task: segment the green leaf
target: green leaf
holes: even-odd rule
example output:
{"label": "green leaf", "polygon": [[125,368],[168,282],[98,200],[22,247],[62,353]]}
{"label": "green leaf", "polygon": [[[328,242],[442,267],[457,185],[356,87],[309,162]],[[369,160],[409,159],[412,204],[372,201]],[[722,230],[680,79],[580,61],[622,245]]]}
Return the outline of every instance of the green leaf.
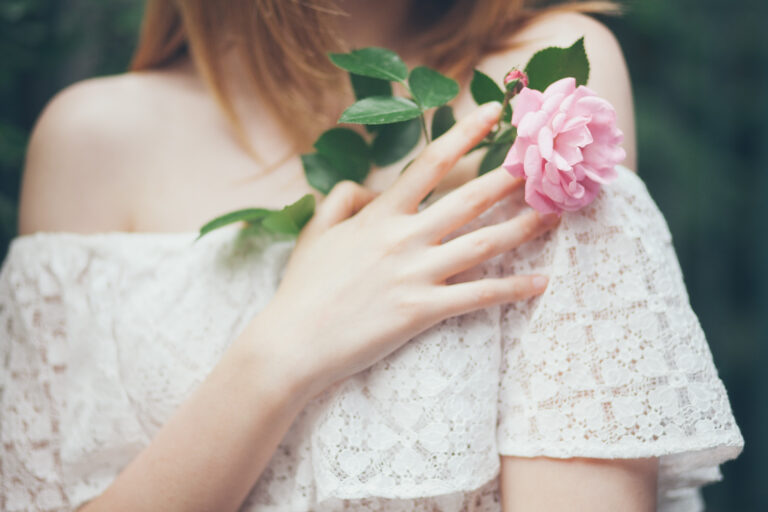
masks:
{"label": "green leaf", "polygon": [[412,119],[421,115],[421,110],[418,105],[407,99],[399,97],[385,96],[372,96],[356,102],[345,110],[339,120],[340,123],[373,124],[387,124]]}
{"label": "green leaf", "polygon": [[314,188],[325,194],[339,181],[347,179],[361,183],[365,180],[370,170],[370,150],[366,142],[360,134],[347,128],[334,128],[323,133],[314,144],[317,153],[301,155],[301,159],[307,181]]}
{"label": "green leaf", "polygon": [[372,96],[392,96],[392,89],[390,81],[350,73],[349,75],[351,84],[357,100]]}
{"label": "green leaf", "polygon": [[503,102],[504,97],[504,93],[494,80],[487,75],[476,69],[474,71],[472,80],[470,84],[470,90],[473,98],[478,105],[494,101]]}
{"label": "green leaf", "polygon": [[587,83],[589,76],[590,68],[584,45],[584,36],[568,48],[550,47],[546,48],[534,54],[526,66],[525,71],[529,78],[529,88],[543,91],[551,84],[563,78],[572,77],[576,78],[576,85],[583,85]]}
{"label": "green leaf", "polygon": [[309,192],[293,203],[285,206],[279,210],[260,208],[251,208],[234,211],[216,218],[204,225],[195,241],[212,230],[237,221],[245,221],[249,224],[242,229],[250,235],[262,234],[264,230],[273,232],[297,235],[313,215],[315,207],[315,197]]}
{"label": "green leaf", "polygon": [[208,222],[200,228],[200,232],[195,241],[199,240],[203,236],[213,230],[235,222],[241,221],[252,222],[261,218],[269,214],[272,210],[261,208],[248,208],[230,212],[215,218]]}
{"label": "green leaf", "polygon": [[312,187],[324,194],[328,194],[334,185],[339,181],[345,179],[342,173],[324,156],[317,153],[302,154],[301,159],[307,181]]}
{"label": "green leaf", "polygon": [[406,65],[396,53],[388,49],[376,47],[367,47],[347,53],[330,53],[328,58],[337,66],[351,73],[384,80],[404,82],[408,75],[408,70]]}
{"label": "green leaf", "polygon": [[495,138],[494,143],[498,144],[510,142],[514,142],[517,134],[516,127],[512,126],[505,129],[502,129],[498,136]]}
{"label": "green leaf", "polygon": [[321,135],[313,145],[318,153],[326,158],[332,166],[336,168],[341,176],[354,181],[361,182],[365,179],[370,169],[370,150],[366,141],[360,134],[350,129],[341,127],[328,130]]}
{"label": "green leaf", "polygon": [[459,86],[457,82],[428,67],[420,66],[413,69],[409,75],[408,82],[411,91],[416,101],[423,110],[441,106],[448,102],[458,95],[459,91]]}
{"label": "green leaf", "polygon": [[313,194],[307,193],[298,200],[284,207],[278,211],[271,211],[262,221],[262,225],[268,230],[273,232],[297,235],[314,214],[315,204],[315,198]]}
{"label": "green leaf", "polygon": [[500,166],[503,162],[512,145],[511,141],[506,143],[496,144],[491,145],[481,161],[479,169],[478,176],[490,171]]}
{"label": "green leaf", "polygon": [[420,138],[421,132],[421,127],[419,119],[413,119],[391,124],[383,125],[380,131],[373,142],[371,150],[373,162],[378,166],[382,167],[394,163],[406,156],[417,144]]}
{"label": "green leaf", "polygon": [[[487,75],[476,69],[473,71],[473,77],[470,86],[470,91],[475,102],[479,105],[490,102],[495,101],[503,103],[505,94],[501,87],[491,78]],[[506,121],[510,121],[512,113],[511,107],[508,103],[501,118]]]}
{"label": "green leaf", "polygon": [[[372,96],[392,96],[392,89],[390,81],[349,73],[351,83],[356,99],[359,100]],[[383,125],[365,125],[365,128],[368,133],[378,133],[381,129]]]}
{"label": "green leaf", "polygon": [[432,140],[437,138],[449,130],[456,122],[454,116],[452,106],[444,105],[436,110],[432,119],[431,132]]}

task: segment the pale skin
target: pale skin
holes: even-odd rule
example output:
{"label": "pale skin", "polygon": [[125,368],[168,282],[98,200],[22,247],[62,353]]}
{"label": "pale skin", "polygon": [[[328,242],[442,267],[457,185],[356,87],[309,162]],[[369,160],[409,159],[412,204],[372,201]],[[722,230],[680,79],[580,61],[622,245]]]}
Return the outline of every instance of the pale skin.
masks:
{"label": "pale skin", "polygon": [[[318,200],[317,212],[300,236],[275,297],[235,341],[202,385],[182,404],[143,452],[122,472],[106,492],[81,508],[87,511],[112,510],[236,510],[265,467],[294,418],[316,393],[381,359],[421,331],[446,317],[499,303],[519,300],[542,292],[530,275],[446,285],[448,277],[552,229],[551,219],[528,213],[440,244],[441,237],[469,221],[508,193],[520,193],[520,182],[499,169],[470,182],[479,156],[460,157],[494,125],[472,102],[465,83],[454,105],[460,124],[428,147],[401,177],[399,164],[374,171],[362,186],[347,181],[325,197],[307,185],[296,155],[267,176],[234,141],[226,123],[189,61],[165,70],[88,80],[59,93],[40,117],[30,144],[22,186],[19,226],[21,234],[43,231],[149,231],[164,232],[195,231],[208,219],[232,209],[254,206],[280,207],[309,192]],[[645,511],[655,509],[657,459],[560,459],[501,456],[500,480],[504,510],[612,510]],[[614,105],[624,134],[628,168],[636,169],[634,120],[628,72],[618,44],[606,27],[583,15],[561,14],[542,19],[516,36],[529,42],[521,48],[487,57],[476,66],[496,78],[511,66],[524,64],[535,51],[547,45],[568,45],[583,35],[592,66],[589,86]],[[348,2],[355,23],[348,26],[348,37],[359,46],[377,44],[397,48],[397,1],[384,15],[366,2]],[[270,163],[292,153],[289,139],[254,97],[237,99],[256,150]],[[419,201],[434,187],[447,194],[421,212],[415,212]],[[351,321],[344,304],[371,304]],[[294,358],[312,342],[313,360]],[[312,293],[323,293],[324,301],[312,300]],[[408,56],[410,66],[418,62],[418,56]],[[325,272],[315,272],[320,260]]]}

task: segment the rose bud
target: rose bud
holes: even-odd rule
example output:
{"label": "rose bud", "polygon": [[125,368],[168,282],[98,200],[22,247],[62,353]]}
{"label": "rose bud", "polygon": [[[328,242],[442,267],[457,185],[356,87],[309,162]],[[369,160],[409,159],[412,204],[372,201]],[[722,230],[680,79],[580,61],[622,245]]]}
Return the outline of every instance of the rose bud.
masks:
{"label": "rose bud", "polygon": [[503,81],[506,88],[509,93],[516,94],[523,88],[528,86],[529,82],[527,75],[522,71],[514,67],[505,77]]}

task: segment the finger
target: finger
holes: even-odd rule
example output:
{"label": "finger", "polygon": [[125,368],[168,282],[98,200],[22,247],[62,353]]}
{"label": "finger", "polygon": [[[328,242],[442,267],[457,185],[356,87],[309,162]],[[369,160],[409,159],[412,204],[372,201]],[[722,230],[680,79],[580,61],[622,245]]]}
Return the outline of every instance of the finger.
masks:
{"label": "finger", "polygon": [[310,233],[323,231],[355,214],[376,197],[378,193],[350,180],[343,180],[336,183],[318,207],[316,212],[304,228]]}
{"label": "finger", "polygon": [[525,183],[525,179],[511,176],[506,169],[499,167],[458,187],[439,199],[416,214],[419,223],[423,226],[430,242],[436,242],[470,221],[486,210],[497,201],[518,189]]}
{"label": "finger", "polygon": [[504,303],[524,300],[543,293],[547,285],[548,277],[540,275],[514,275],[495,278],[489,278],[452,284],[438,287],[430,300],[430,304],[437,309],[439,315],[445,318]]}
{"label": "finger", "polygon": [[381,194],[381,200],[396,210],[411,213],[416,211],[420,202],[440,181],[454,165],[458,159],[483,139],[497,120],[501,111],[501,103],[491,102],[478,107],[472,114],[464,118],[441,136],[430,143],[416,159],[388,189]]}
{"label": "finger", "polygon": [[427,250],[430,267],[427,271],[436,281],[440,281],[481,263],[492,257],[510,250],[541,235],[555,226],[559,223],[560,218],[557,214],[542,215],[534,210],[499,223],[482,227],[452,239],[442,244],[431,247]]}

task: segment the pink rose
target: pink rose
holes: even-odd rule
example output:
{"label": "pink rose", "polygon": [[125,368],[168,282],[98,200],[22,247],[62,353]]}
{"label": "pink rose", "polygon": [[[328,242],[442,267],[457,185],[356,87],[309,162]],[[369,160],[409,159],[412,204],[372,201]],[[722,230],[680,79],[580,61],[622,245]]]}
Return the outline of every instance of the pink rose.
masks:
{"label": "pink rose", "polygon": [[540,213],[558,213],[577,210],[592,202],[598,193],[601,185],[608,183],[616,177],[615,165],[623,161],[627,154],[622,147],[623,133],[616,126],[616,113],[611,104],[586,86],[576,87],[574,78],[568,77],[551,84],[543,93],[526,87],[519,93],[511,123],[517,127],[517,137],[502,165],[512,176],[525,176],[525,201]]}

